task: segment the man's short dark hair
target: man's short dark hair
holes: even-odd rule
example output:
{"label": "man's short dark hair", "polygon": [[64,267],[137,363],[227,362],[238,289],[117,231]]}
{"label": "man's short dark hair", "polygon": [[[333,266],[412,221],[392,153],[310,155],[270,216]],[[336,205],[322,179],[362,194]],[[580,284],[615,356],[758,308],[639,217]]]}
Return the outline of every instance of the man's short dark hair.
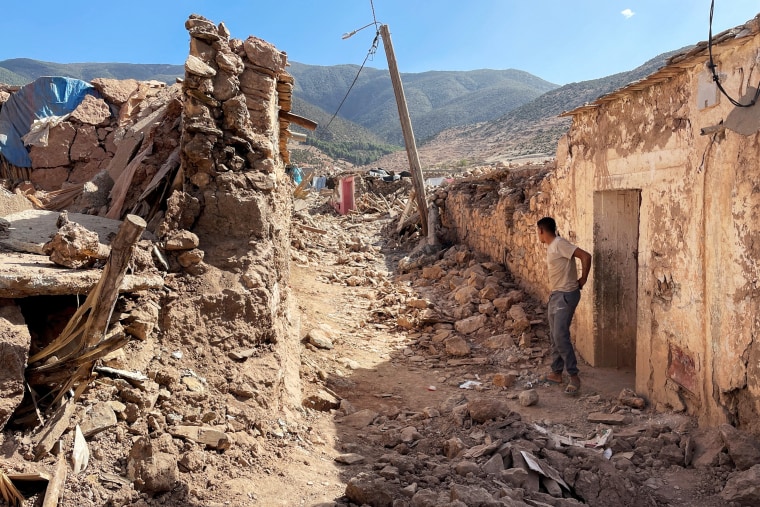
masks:
{"label": "man's short dark hair", "polygon": [[556,223],[554,219],[550,217],[545,217],[540,219],[537,223],[537,227],[546,232],[556,235],[557,228]]}

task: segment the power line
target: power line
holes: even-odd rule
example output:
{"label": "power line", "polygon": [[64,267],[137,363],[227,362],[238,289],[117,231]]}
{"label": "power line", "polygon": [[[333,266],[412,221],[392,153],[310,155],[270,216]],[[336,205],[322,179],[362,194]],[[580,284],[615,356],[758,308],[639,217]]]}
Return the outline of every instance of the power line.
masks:
{"label": "power line", "polygon": [[343,105],[352,89],[358,80],[359,76],[370,56],[374,55],[377,49],[378,45],[379,36],[379,32],[377,32],[372,44],[354,79],[342,100],[338,106],[335,112],[325,127],[325,130],[327,130],[332,122],[335,118]]}
{"label": "power line", "polygon": [[734,106],[741,107],[751,107],[755,105],[760,95],[760,83],[759,83],[754,96],[750,103],[746,104],[742,104],[730,96],[723,87],[716,69],[716,64],[714,63],[712,51],[712,26],[713,22],[714,0],[711,0],[711,5],[709,19],[708,51],[709,55],[709,59],[708,68],[712,71],[713,80],[716,84],[718,88],[722,93]]}

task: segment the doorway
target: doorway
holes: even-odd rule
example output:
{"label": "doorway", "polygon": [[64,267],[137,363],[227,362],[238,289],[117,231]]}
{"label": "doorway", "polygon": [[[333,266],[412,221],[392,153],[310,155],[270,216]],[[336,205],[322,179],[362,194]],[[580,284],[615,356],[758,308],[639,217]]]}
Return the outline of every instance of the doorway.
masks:
{"label": "doorway", "polygon": [[641,198],[641,190],[616,190],[594,192],[594,307],[595,312],[594,361],[595,366],[636,367],[638,266],[639,213]]}

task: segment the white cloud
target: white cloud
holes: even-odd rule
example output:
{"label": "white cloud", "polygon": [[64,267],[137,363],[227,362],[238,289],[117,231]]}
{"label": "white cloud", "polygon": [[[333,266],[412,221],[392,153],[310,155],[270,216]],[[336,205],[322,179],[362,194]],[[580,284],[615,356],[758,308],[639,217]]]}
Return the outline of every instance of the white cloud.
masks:
{"label": "white cloud", "polygon": [[626,19],[629,19],[635,15],[635,13],[630,9],[626,9],[620,12]]}

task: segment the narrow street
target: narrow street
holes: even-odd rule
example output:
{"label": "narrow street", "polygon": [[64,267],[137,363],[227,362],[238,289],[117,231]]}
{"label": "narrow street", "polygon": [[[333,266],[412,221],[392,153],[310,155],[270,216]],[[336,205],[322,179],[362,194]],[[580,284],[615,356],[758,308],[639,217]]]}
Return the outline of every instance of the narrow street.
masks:
{"label": "narrow street", "polygon": [[[305,399],[310,399],[308,442],[283,448],[283,460],[272,464],[250,493],[258,505],[346,506],[351,505],[446,505],[458,499],[453,505],[665,505],[726,505],[718,495],[723,470],[683,468],[684,451],[667,460],[660,448],[678,449],[682,436],[694,431],[694,422],[684,415],[628,407],[617,401],[622,389],[633,387],[633,371],[582,367],[583,390],[578,398],[566,396],[560,387],[537,382],[537,376],[548,369],[548,340],[542,305],[522,292],[502,269],[455,246],[436,263],[401,275],[395,269],[413,241],[391,248],[397,241],[386,232],[391,221],[387,214],[360,214],[342,217],[325,212],[296,217],[291,276],[303,340],[301,379]],[[464,287],[482,271],[500,278],[501,297],[511,294],[529,317],[529,330],[513,338],[514,322],[497,309],[488,316],[487,324],[458,341],[449,339],[460,335],[446,317],[460,306],[441,280],[454,276]],[[558,487],[551,495],[552,479],[533,473],[524,477],[511,474],[519,464],[511,459],[516,449],[531,451],[567,478],[575,469],[576,485],[570,490]],[[592,450],[553,444],[553,434],[578,440],[594,439],[613,429],[607,444]],[[534,392],[539,400],[526,407],[521,403],[521,393]],[[610,425],[590,421],[590,414],[610,417]],[[476,500],[487,491],[503,503]],[[636,452],[636,442],[643,437],[651,445]],[[610,462],[600,456],[605,447],[613,454]],[[294,496],[281,496],[289,489]]]}

